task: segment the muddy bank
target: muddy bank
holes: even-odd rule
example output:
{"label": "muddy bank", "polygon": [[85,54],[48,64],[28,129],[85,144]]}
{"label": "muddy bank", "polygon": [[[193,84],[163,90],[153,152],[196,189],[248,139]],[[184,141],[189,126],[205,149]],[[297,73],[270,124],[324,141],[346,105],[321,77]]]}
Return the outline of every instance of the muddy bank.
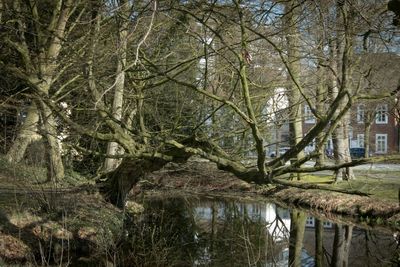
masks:
{"label": "muddy bank", "polygon": [[400,209],[399,205],[388,201],[374,199],[369,197],[363,196],[350,195],[341,193],[331,192],[313,189],[303,190],[303,189],[280,186],[273,189],[267,189],[260,193],[265,196],[267,196],[282,202],[291,204],[299,207],[308,208],[320,211],[326,214],[335,214],[348,216],[356,218],[361,222],[371,225],[387,225],[396,229],[400,229],[399,213]]}

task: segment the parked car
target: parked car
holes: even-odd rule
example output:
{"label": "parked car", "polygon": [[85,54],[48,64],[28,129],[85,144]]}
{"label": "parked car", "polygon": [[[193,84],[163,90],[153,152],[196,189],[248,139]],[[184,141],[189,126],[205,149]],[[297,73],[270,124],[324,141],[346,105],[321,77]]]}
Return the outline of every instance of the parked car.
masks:
{"label": "parked car", "polygon": [[363,158],[365,154],[365,148],[362,148],[359,147],[355,148],[350,148],[350,152],[351,158]]}
{"label": "parked car", "polygon": [[[290,147],[282,147],[280,148],[279,149],[279,155],[277,156],[280,156],[287,152],[289,149],[290,151]],[[269,157],[274,158],[276,157],[276,153],[277,152],[273,151],[269,154]]]}

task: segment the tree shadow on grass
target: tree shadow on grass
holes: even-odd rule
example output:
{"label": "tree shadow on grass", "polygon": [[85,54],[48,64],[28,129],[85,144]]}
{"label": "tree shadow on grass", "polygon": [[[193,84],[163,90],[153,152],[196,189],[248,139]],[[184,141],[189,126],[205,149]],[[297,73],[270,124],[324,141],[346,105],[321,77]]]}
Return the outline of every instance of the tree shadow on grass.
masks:
{"label": "tree shadow on grass", "polygon": [[10,218],[4,211],[0,210],[0,263],[2,259],[7,264],[24,264],[28,263],[41,266],[61,265],[84,266],[99,266],[99,258],[95,262],[85,259],[85,262],[80,262],[80,257],[89,257],[91,252],[90,248],[95,247],[95,243],[89,238],[82,238],[78,230],[72,232],[62,227],[63,215],[57,214],[53,215],[49,214],[44,218],[34,216],[20,220],[17,218]]}

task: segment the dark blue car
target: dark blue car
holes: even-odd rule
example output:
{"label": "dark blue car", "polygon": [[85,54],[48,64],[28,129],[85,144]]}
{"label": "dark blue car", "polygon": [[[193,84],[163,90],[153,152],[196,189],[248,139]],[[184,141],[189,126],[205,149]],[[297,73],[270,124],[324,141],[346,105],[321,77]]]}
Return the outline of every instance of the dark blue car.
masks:
{"label": "dark blue car", "polygon": [[365,148],[350,148],[350,152],[351,158],[364,158],[365,152]]}

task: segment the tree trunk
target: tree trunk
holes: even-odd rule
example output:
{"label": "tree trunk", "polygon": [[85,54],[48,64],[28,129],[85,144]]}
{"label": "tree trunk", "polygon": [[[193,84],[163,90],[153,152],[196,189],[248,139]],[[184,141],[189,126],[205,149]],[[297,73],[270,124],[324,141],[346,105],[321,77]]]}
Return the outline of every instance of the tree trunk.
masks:
{"label": "tree trunk", "polygon": [[45,142],[45,147],[47,170],[47,181],[54,181],[56,182],[62,180],[64,177],[64,168],[63,164],[60,150],[61,150],[59,142],[57,139],[58,133],[57,128],[57,124],[54,116],[50,108],[44,103],[40,100],[41,128],[41,133],[44,138]]}
{"label": "tree trunk", "polygon": [[[325,114],[325,106],[327,95],[327,78],[328,74],[325,70],[325,67],[323,67],[326,63],[324,51],[324,46],[326,41],[324,37],[323,30],[317,30],[317,43],[318,41],[317,50],[317,55],[319,56],[317,70],[317,79],[318,79],[316,91],[316,102],[315,106],[317,114],[320,115]],[[326,148],[325,144],[326,140],[326,134],[323,130],[316,136],[316,152],[319,154],[316,158],[316,162],[315,166],[321,166],[325,164],[326,154]],[[326,20],[324,16],[320,13],[318,23],[324,25]],[[325,13],[326,11],[326,7],[322,7]],[[321,119],[317,118],[317,123]]]}
{"label": "tree trunk", "polygon": [[[285,25],[287,31],[286,35],[288,58],[288,67],[293,74],[288,79],[289,84],[288,89],[289,121],[289,132],[290,146],[293,147],[302,139],[303,135],[302,125],[301,98],[300,93],[293,80],[298,80],[300,71],[300,54],[298,50],[299,38],[298,26],[297,22],[299,15],[299,7],[296,7],[298,1],[290,1],[285,4],[285,12],[286,16]],[[296,159],[290,161],[293,162],[303,157],[304,157],[304,152],[300,151],[296,156]],[[300,172],[297,175],[297,180],[300,180]]]}
{"label": "tree trunk", "polygon": [[4,7],[3,0],[0,0],[0,25],[2,22],[2,15]]}
{"label": "tree trunk", "polygon": [[[112,113],[114,119],[118,121],[122,120],[122,114],[123,98],[125,82],[125,69],[127,61],[127,52],[129,16],[130,12],[130,6],[128,0],[121,0],[119,8],[120,9],[119,14],[120,22],[118,34],[117,61],[117,66],[114,95]],[[122,148],[115,142],[109,142],[107,148],[107,155],[113,156],[121,153]],[[104,165],[104,170],[108,172],[116,168],[120,161],[115,158],[106,158]]]}
{"label": "tree trunk", "polygon": [[369,158],[370,150],[370,137],[371,129],[374,117],[375,112],[372,112],[373,114],[370,112],[367,112],[367,114],[365,117],[365,122],[364,120],[365,125],[364,132],[364,145],[365,151],[364,156],[365,158]]}
{"label": "tree trunk", "polygon": [[290,226],[289,249],[289,266],[297,267],[301,267],[301,254],[303,245],[303,241],[305,229],[306,218],[306,214],[301,211],[294,210],[290,213],[291,221]]}
{"label": "tree trunk", "polygon": [[132,188],[145,174],[161,169],[166,163],[171,162],[184,163],[192,155],[197,155],[216,163],[218,168],[232,173],[242,180],[259,184],[266,184],[265,175],[261,174],[257,168],[246,168],[242,163],[229,160],[220,148],[216,146],[207,140],[199,140],[195,138],[190,138],[180,143],[171,140],[162,152],[140,153],[147,156],[140,158],[125,158],[119,166],[114,170],[103,175],[97,182],[100,188],[100,191],[104,196],[106,200],[119,207],[123,207],[127,195]]}
{"label": "tree trunk", "polygon": [[[350,59],[352,55],[353,43],[351,33],[352,21],[348,11],[349,7],[347,2],[342,3],[341,1],[337,1],[337,18],[336,16],[337,33],[335,50],[332,56],[332,62],[334,62],[337,73],[340,74],[340,84],[335,83],[336,77],[334,77],[334,85],[333,87],[334,97],[344,91],[351,93],[349,80],[350,74]],[[348,128],[350,121],[349,111],[345,113],[333,133],[333,137],[335,159],[335,163],[338,164],[351,161],[349,149],[348,132]],[[344,179],[354,179],[355,177],[351,167],[346,167],[345,169],[336,171],[335,176],[335,182],[341,181]],[[349,101],[349,96],[347,96],[342,101],[337,114],[341,111],[345,109],[346,101]]]}
{"label": "tree trunk", "polygon": [[269,179],[266,174],[266,169],[265,164],[266,154],[264,146],[264,141],[257,120],[250,95],[250,92],[247,75],[246,64],[250,64],[251,60],[248,53],[247,48],[247,37],[245,24],[243,16],[243,11],[238,2],[235,2],[238,10],[240,20],[241,36],[241,46],[242,52],[239,56],[240,70],[240,79],[244,101],[246,107],[248,118],[250,119],[248,124],[251,130],[253,138],[255,142],[255,148],[257,152],[257,167],[261,176]]}
{"label": "tree trunk", "polygon": [[155,158],[153,159],[140,159],[136,160],[128,159],[124,159],[121,163],[115,170],[104,175],[98,182],[100,186],[99,190],[105,198],[108,201],[120,208],[124,207],[127,196],[133,187],[145,174],[161,169],[168,161],[160,159]]}
{"label": "tree trunk", "polygon": [[38,110],[36,104],[32,101],[29,107],[27,112],[27,116],[23,122],[20,129],[18,134],[11,147],[7,153],[6,156],[7,161],[17,163],[21,161],[25,155],[26,149],[28,145],[35,141],[40,139],[42,137],[38,133],[38,127],[39,115]]}

